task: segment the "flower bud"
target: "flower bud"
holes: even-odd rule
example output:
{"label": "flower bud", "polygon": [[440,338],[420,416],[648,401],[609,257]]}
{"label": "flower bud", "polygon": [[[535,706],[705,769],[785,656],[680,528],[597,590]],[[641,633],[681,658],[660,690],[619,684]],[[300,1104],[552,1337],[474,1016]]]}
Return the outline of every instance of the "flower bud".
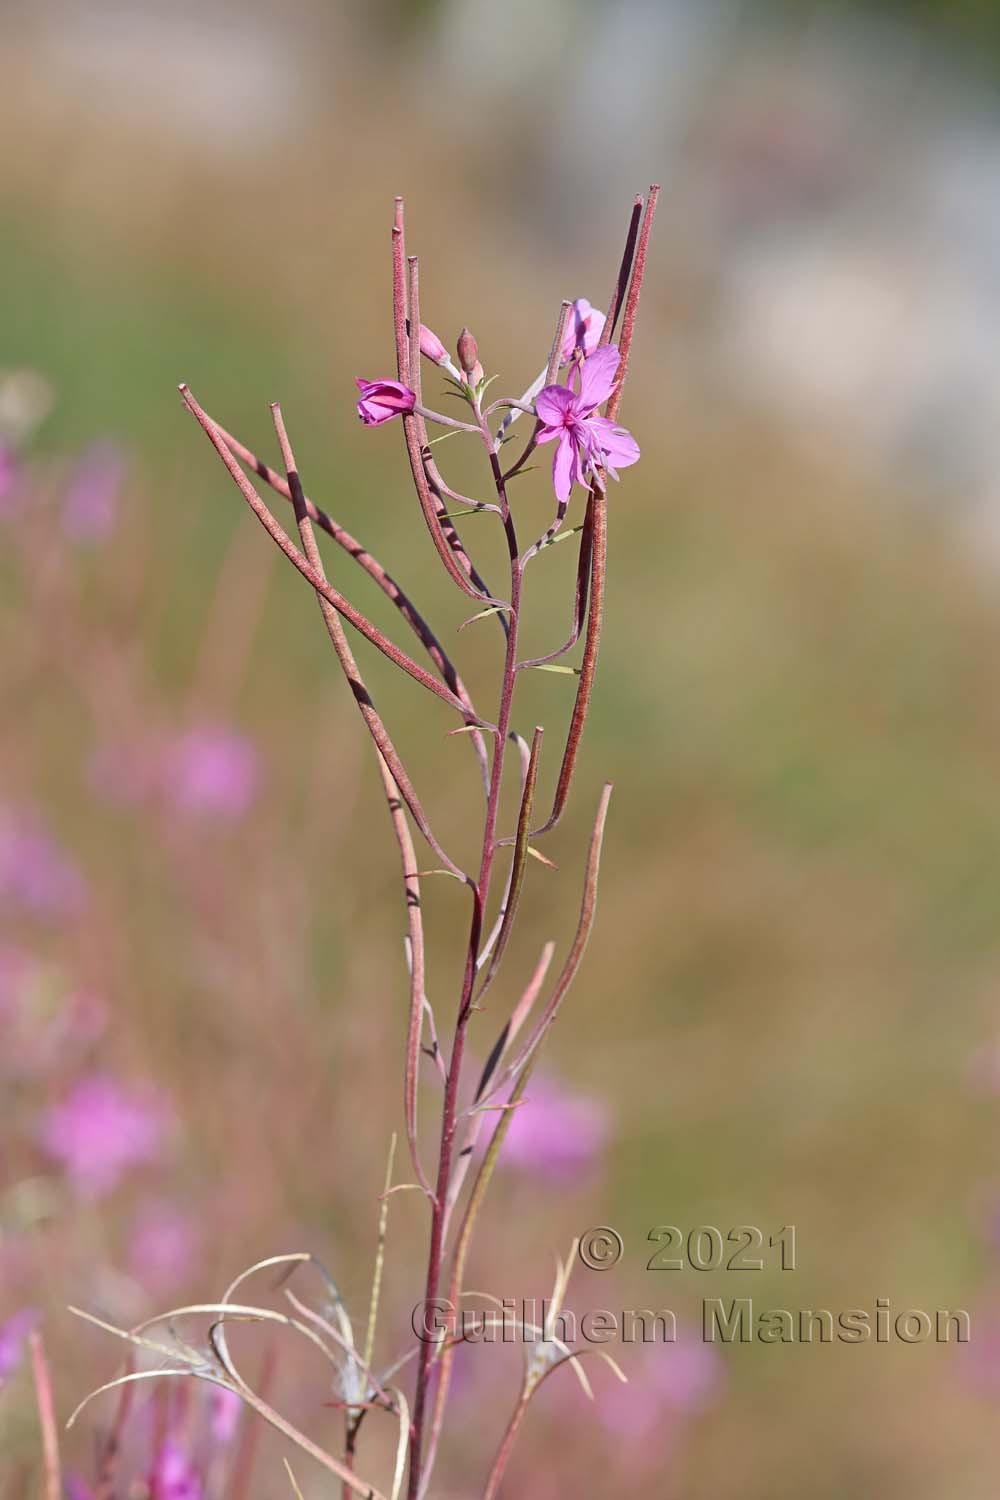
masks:
{"label": "flower bud", "polygon": [[460,367],[471,380],[475,374],[478,365],[479,379],[482,375],[482,369],[478,359],[478,346],[474,337],[468,328],[464,327],[459,336],[457,343],[457,354]]}
{"label": "flower bud", "polygon": [[421,324],[419,331],[420,350],[423,356],[435,364],[446,368],[451,362],[448,352],[442,341],[432,330]]}

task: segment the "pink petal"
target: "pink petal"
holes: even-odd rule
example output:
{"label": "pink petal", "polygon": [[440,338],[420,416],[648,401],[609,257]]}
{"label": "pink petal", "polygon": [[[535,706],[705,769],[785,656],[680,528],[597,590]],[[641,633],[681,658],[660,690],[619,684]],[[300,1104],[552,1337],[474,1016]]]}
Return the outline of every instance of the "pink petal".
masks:
{"label": "pink petal", "polygon": [[579,464],[576,443],[571,433],[564,429],[560,435],[553,461],[553,481],[556,498],[561,502],[568,500],[574,480],[578,476]]}
{"label": "pink petal", "polygon": [[364,425],[369,426],[380,425],[396,415],[393,411],[374,402],[367,400],[363,400],[357,403],[358,414]]}
{"label": "pink petal", "polygon": [[585,298],[575,299],[571,309],[561,354],[562,362],[566,363],[572,356],[576,349],[580,349],[588,357],[596,348],[605,323],[605,315]]}
{"label": "pink petal", "polygon": [[635,463],[640,457],[639,447],[635,439],[627,430],[606,418],[594,416],[587,419],[586,425],[593,435],[597,446],[611,469],[625,467]]}
{"label": "pink petal", "polygon": [[618,348],[613,344],[597,350],[585,361],[580,374],[579,403],[582,414],[586,415],[608,399],[613,389],[620,360]]}
{"label": "pink petal", "polygon": [[565,415],[575,405],[576,399],[572,391],[561,385],[551,385],[543,389],[536,398],[535,407],[536,413],[540,420],[548,426],[558,429],[562,426]]}

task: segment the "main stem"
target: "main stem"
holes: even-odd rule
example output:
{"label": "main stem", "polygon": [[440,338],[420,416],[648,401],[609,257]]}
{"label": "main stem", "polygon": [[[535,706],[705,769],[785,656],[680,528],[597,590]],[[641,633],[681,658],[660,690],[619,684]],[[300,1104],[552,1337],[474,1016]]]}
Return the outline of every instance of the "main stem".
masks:
{"label": "main stem", "polygon": [[[496,833],[515,682],[523,569],[494,441],[477,403],[475,408],[479,426],[491,461],[509,553],[511,581],[509,623],[479,870],[475,892],[466,961],[452,1051],[446,1080],[435,1200],[433,1204],[424,1305],[432,1308],[440,1290],[449,1185],[451,1176],[460,1080],[468,1023],[471,1015],[477,960],[497,848]],[[421,1343],[412,1424],[407,1500],[417,1500],[421,1489],[424,1426],[430,1385],[434,1345],[428,1341]]]}

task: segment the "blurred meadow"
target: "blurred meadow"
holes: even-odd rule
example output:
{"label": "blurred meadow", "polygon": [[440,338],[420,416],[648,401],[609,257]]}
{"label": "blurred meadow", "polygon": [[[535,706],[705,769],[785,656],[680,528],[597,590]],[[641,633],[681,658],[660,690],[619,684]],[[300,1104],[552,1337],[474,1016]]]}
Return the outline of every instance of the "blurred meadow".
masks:
{"label": "blurred meadow", "polygon": [[[677,1346],[623,1349],[628,1392],[593,1362],[594,1407],[563,1371],[531,1412],[503,1494],[531,1499],[647,1493],[690,1500],[993,1497],[1000,1368],[1000,730],[1000,115],[995,58],[1000,4],[788,5],[716,0],[311,3],[3,0],[0,15],[0,902],[0,1496],[40,1495],[37,1424],[23,1332],[41,1320],[61,1418],[120,1366],[121,1346],[66,1311],[71,1303],[119,1325],[188,1301],[212,1301],[253,1260],[312,1249],[364,1315],[389,1135],[399,1127],[407,991],[398,864],[376,769],[307,588],[267,542],[175,393],[181,379],[228,429],[274,462],[268,402],[280,398],[308,492],[378,555],[429,615],[475,690],[496,668],[499,635],[488,618],[456,636],[467,609],[442,576],[411,495],[400,433],[360,428],[353,379],[391,371],[391,197],[405,192],[426,320],[449,343],[467,322],[503,388],[519,395],[544,361],[561,297],[607,302],[632,193],[664,183],[624,417],[644,453],[610,496],[611,574],[601,669],[571,809],[546,846],[559,874],[534,865],[512,973],[527,973],[543,940],[570,941],[589,826],[602,780],[615,781],[596,933],[535,1089],[545,1160],[513,1141],[475,1243],[468,1282],[502,1297],[547,1295],[556,1258],[588,1225],[615,1225],[626,1247],[615,1270],[574,1272],[575,1308],[673,1308],[686,1334]],[[702,1345],[701,1298],[750,1296],[762,1307],[968,1308],[971,1344]],[[466,846],[472,759],[448,720],[366,648],[358,656],[446,842]],[[515,1392],[514,1349],[468,1350],[436,1495],[476,1495]],[[652,1227],[797,1226],[795,1272],[647,1272]],[[323,1365],[261,1330],[241,1330],[240,1350],[317,1440],[335,1441],[340,1422]],[[415,1193],[391,1199],[381,1353],[404,1347],[423,1272],[425,1211]],[[426,881],[430,997],[447,1018],[462,958],[462,892]],[[574,560],[561,546],[535,564],[529,638],[542,652],[564,633]],[[253,1468],[246,1495],[286,1495],[281,1443],[242,1420],[225,1438]],[[221,1417],[144,1386],[137,1423],[179,1423],[193,1444]],[[92,1483],[95,1443],[116,1409],[107,1395],[63,1439],[66,1471]],[[518,724],[566,724],[573,679],[535,673]],[[398,639],[394,611],[331,550],[330,577]],[[521,482],[526,531],[546,525],[550,500],[543,470]],[[484,516],[464,523],[491,579],[504,560]],[[332,1491],[300,1456],[294,1466],[306,1500]],[[470,1045],[485,1057],[496,1014],[477,1020]],[[204,1500],[240,1494],[209,1475]]]}

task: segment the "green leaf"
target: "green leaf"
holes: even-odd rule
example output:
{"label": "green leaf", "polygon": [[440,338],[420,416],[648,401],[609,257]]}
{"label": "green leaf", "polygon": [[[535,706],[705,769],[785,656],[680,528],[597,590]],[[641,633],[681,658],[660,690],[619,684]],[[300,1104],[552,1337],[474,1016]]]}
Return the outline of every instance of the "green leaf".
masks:
{"label": "green leaf", "polygon": [[557,533],[554,537],[543,542],[538,550],[555,545],[570,538],[583,530],[582,524]]}
{"label": "green leaf", "polygon": [[464,630],[465,627],[476,621],[494,614],[509,611],[510,605],[502,604],[504,605],[489,606],[466,620],[458,627],[459,631]]}
{"label": "green leaf", "polygon": [[533,669],[548,672],[569,675],[580,676],[580,668],[573,666],[551,663],[541,663],[539,664],[532,664]]}

